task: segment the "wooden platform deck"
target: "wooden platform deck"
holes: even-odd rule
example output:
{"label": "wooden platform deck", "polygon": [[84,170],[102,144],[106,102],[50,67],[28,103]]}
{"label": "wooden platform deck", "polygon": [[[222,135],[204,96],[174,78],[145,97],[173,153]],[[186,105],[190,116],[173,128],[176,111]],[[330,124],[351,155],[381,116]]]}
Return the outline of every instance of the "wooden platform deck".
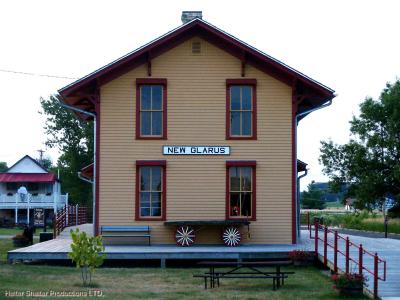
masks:
{"label": "wooden platform deck", "polygon": [[[163,261],[173,259],[231,259],[235,260],[248,259],[279,259],[288,257],[288,252],[295,249],[299,249],[303,250],[308,249],[312,250],[312,241],[306,238],[303,242],[296,245],[242,245],[238,247],[227,247],[223,245],[197,245],[189,247],[182,247],[174,245],[106,245],[105,252],[108,260],[138,259],[142,260],[151,259],[159,260]],[[40,243],[27,247],[14,250],[8,252],[8,261],[21,260],[67,260],[70,249],[71,239],[69,236],[69,229],[66,230],[56,239]],[[90,234],[91,228],[90,224],[79,225],[80,231],[84,230]]]}

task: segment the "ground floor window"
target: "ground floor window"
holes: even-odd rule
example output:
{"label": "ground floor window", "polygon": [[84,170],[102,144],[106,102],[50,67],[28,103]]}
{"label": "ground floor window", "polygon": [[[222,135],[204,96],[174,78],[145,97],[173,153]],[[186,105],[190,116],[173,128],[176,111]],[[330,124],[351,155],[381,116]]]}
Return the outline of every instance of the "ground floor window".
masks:
{"label": "ground floor window", "polygon": [[165,161],[137,161],[136,178],[136,220],[149,220],[153,219],[158,220],[164,220],[165,218],[166,186],[166,165]]}
{"label": "ground floor window", "polygon": [[256,163],[252,161],[248,162],[236,161],[229,161],[227,164],[227,189],[226,193],[227,203],[226,215],[227,219],[238,219],[236,218],[244,219],[255,220],[255,201],[256,195],[255,191],[256,181],[256,172],[255,167]]}

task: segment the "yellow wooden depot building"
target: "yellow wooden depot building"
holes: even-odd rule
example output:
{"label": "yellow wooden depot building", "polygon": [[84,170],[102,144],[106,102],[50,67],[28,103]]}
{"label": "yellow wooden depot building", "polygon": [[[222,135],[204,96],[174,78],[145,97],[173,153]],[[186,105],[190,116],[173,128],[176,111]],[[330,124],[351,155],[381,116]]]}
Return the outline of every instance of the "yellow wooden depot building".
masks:
{"label": "yellow wooden depot building", "polygon": [[305,171],[305,163],[298,162],[296,152],[296,130],[298,121],[314,110],[328,105],[334,97],[333,90],[249,45],[205,21],[195,12],[184,14],[184,24],[147,44],[63,88],[59,92],[67,105],[92,113],[95,117],[82,113],[77,114],[88,121],[96,119],[96,157],[93,171],[95,183],[95,232],[99,235],[101,226],[151,226],[151,244],[219,244],[236,245],[240,243],[267,244],[295,244],[298,237],[298,171]]}

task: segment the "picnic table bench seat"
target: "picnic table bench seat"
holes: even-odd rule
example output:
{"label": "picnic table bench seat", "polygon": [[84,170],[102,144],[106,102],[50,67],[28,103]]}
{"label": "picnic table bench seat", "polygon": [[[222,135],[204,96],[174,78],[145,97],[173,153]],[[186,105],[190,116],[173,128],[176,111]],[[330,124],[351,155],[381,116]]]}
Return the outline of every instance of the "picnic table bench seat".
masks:
{"label": "picnic table bench seat", "polygon": [[[197,264],[200,266],[209,267],[209,272],[193,275],[193,277],[204,278],[205,289],[207,289],[207,281],[210,280],[210,286],[211,288],[215,287],[215,282],[219,288],[220,283],[220,279],[228,278],[232,279],[236,278],[243,279],[273,279],[273,290],[274,290],[284,284],[284,280],[289,277],[287,275],[295,273],[291,271],[281,271],[281,267],[290,265],[292,261],[277,261],[255,262],[237,262],[215,261],[204,261]],[[275,267],[277,271],[266,271],[258,269],[260,267]],[[218,268],[228,267],[232,268],[228,271],[215,270],[216,266]],[[250,271],[242,271],[242,268],[246,268]]]}
{"label": "picnic table bench seat", "polygon": [[111,225],[103,225],[100,232],[103,237],[119,237],[142,238],[146,238],[148,239],[148,243],[150,246],[151,242],[151,227],[149,226],[144,226],[122,225],[115,226]]}

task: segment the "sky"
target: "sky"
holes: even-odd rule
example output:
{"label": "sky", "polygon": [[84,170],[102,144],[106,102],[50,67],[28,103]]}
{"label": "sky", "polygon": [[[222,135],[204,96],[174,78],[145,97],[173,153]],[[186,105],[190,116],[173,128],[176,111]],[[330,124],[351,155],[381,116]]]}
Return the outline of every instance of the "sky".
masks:
{"label": "sky", "polygon": [[205,20],[279,60],[334,89],[337,95],[330,107],[314,112],[300,122],[298,130],[298,157],[308,163],[309,173],[302,181],[302,190],[311,180],[327,181],[318,162],[320,141],[329,139],[344,144],[349,138],[349,120],[358,113],[358,105],[367,96],[377,98],[387,82],[394,82],[400,74],[400,40],[398,36],[400,1],[392,0],[369,1],[317,0],[291,1],[287,0],[271,1],[179,0],[157,1],[45,0],[35,1],[1,0],[0,5],[0,123],[0,161],[4,161],[11,165],[26,154],[37,157],[39,148],[45,150],[45,154],[56,161],[58,154],[57,150],[45,148],[44,116],[40,114],[40,97],[47,97],[74,80],[73,79],[26,75],[4,72],[4,70],[72,78],[79,78],[118,58],[182,24],[180,19],[182,10],[201,10]]}

